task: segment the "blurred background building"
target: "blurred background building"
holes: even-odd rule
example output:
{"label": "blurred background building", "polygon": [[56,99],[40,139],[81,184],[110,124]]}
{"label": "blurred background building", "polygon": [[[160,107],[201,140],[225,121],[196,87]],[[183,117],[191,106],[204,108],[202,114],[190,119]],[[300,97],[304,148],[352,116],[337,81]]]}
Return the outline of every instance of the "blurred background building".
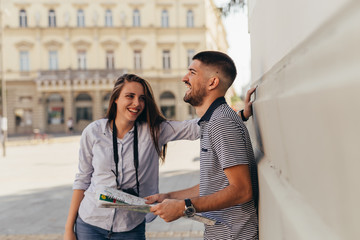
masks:
{"label": "blurred background building", "polygon": [[153,88],[156,100],[165,116],[170,119],[182,120],[194,117],[194,110],[182,101],[184,90],[184,85],[181,80],[193,55],[200,50],[217,50],[226,52],[228,47],[226,36],[219,12],[212,0],[124,0],[120,1],[102,0],[95,1],[73,0],[64,1],[60,0],[21,0],[1,1],[1,22],[2,86],[6,88],[6,98],[2,105],[7,108],[8,134],[21,134],[32,133],[34,129],[49,133],[65,133],[67,128],[66,121],[72,117],[75,131],[79,132],[89,123],[104,116],[107,109],[110,92],[117,77],[124,73],[135,73],[148,80]]}

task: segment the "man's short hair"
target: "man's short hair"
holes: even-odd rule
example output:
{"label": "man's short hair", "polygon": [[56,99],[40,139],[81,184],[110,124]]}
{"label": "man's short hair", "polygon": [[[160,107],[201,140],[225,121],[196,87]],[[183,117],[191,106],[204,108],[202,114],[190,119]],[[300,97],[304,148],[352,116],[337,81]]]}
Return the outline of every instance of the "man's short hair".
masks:
{"label": "man's short hair", "polygon": [[202,63],[208,66],[215,67],[217,70],[220,76],[226,78],[224,79],[219,79],[224,83],[221,83],[222,85],[225,89],[226,90],[231,86],[234,81],[236,77],[237,73],[236,67],[233,61],[227,54],[217,51],[204,51],[196,54],[192,59],[194,60],[198,60]]}

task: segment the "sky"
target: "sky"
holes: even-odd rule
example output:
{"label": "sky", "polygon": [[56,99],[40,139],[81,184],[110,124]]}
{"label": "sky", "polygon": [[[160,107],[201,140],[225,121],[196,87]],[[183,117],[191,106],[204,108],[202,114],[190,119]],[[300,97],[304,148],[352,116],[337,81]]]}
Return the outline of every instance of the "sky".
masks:
{"label": "sky", "polygon": [[[247,6],[245,6],[244,9],[240,9],[235,12],[234,11],[229,15],[227,17],[223,17],[223,21],[227,34],[227,38],[229,46],[228,54],[234,61],[236,65],[238,74],[236,79],[233,85],[237,94],[240,94],[244,85],[247,89],[250,82],[250,37],[248,33],[248,25]],[[214,2],[217,6],[221,6],[224,2],[224,0],[214,0]]]}

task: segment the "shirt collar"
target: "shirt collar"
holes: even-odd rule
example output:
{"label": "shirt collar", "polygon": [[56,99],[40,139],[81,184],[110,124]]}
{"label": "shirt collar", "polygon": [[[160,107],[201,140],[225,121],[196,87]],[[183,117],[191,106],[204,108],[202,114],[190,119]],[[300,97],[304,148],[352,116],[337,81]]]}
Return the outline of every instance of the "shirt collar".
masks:
{"label": "shirt collar", "polygon": [[[103,133],[105,136],[106,132],[113,134],[112,133],[112,125],[110,128],[110,122],[107,118],[106,121],[106,122],[103,127]],[[132,129],[129,130],[129,132],[133,132],[134,131],[134,127],[133,125]]]}
{"label": "shirt collar", "polygon": [[199,126],[202,121],[209,121],[215,109],[219,106],[225,103],[226,103],[225,99],[224,97],[220,97],[216,99],[210,106],[206,112],[201,118],[198,122]]}

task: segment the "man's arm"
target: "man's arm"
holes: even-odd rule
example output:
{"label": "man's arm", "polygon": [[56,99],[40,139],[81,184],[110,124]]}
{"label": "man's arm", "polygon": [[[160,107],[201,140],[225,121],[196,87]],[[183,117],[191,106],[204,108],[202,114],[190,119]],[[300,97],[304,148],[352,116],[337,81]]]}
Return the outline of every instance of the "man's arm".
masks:
{"label": "man's arm", "polygon": [[191,198],[200,196],[199,195],[199,184],[190,188],[172,192],[167,193],[163,193],[152,195],[144,198],[148,201],[146,203],[148,204],[157,203],[155,202],[159,203],[163,202],[166,199],[183,199],[191,197]]}
{"label": "man's arm", "polygon": [[[210,195],[199,197],[194,197],[183,195],[182,198],[190,198],[197,212],[203,212],[219,210],[221,209],[248,202],[252,199],[252,187],[248,165],[238,165],[224,169],[224,173],[226,174],[229,184],[227,187],[217,192]],[[152,207],[151,210],[154,214],[158,215],[167,222],[173,221],[184,215],[185,205],[184,200],[174,199],[164,199],[162,203]]]}

